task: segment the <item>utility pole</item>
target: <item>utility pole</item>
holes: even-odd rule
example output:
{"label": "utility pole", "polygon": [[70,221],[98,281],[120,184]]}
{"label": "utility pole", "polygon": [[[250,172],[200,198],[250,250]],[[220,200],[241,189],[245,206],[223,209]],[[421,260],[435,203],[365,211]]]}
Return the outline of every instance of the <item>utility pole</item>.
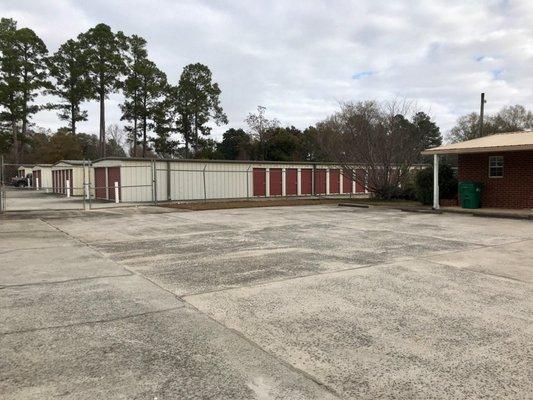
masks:
{"label": "utility pole", "polygon": [[485,93],[481,93],[480,115],[479,132],[479,137],[483,137],[483,133],[484,117],[484,105],[486,102],[485,97]]}

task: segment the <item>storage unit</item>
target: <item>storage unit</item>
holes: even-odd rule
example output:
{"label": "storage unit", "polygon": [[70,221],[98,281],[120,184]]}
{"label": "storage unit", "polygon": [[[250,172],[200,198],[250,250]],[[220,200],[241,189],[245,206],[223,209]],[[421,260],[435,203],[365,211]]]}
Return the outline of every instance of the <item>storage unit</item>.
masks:
{"label": "storage unit", "polygon": [[339,194],[340,192],[340,170],[338,169],[330,169],[329,174],[330,178],[329,179],[329,194]]}
{"label": "storage unit", "polygon": [[326,182],[326,169],[319,168],[321,169],[315,169],[314,174],[315,177],[314,194],[321,195],[325,195],[327,187]]}
{"label": "storage unit", "polygon": [[67,195],[67,181],[70,188],[70,196],[82,196],[84,193],[84,178],[86,183],[93,182],[93,173],[89,162],[80,160],[61,160],[51,165],[52,186],[54,194]]}
{"label": "storage unit", "polygon": [[31,175],[33,170],[33,166],[31,165],[22,165],[18,167],[17,172],[17,176],[20,177],[25,177],[29,174]]}
{"label": "storage unit", "polygon": [[270,168],[269,171],[270,184],[269,191],[270,189],[269,195],[272,196],[282,196],[283,192],[282,172],[282,168]]}
{"label": "storage unit", "polygon": [[[114,201],[115,182],[117,182],[120,202],[153,202],[156,194],[157,201],[177,201],[287,196],[326,195],[326,182],[333,182],[333,194],[340,194],[340,182],[341,170],[339,166],[325,163],[245,161],[184,160],[159,160],[123,158],[110,157],[93,162],[96,187],[95,198]],[[352,191],[342,191],[347,194]],[[346,184],[350,187],[354,184]]]}
{"label": "storage unit", "polygon": [[41,190],[52,191],[52,164],[38,164],[33,167],[33,171],[32,176],[35,188]]}
{"label": "storage unit", "polygon": [[300,194],[303,195],[309,195],[313,194],[313,170],[310,168],[302,168],[301,171],[301,190]]}
{"label": "storage unit", "polygon": [[298,169],[294,168],[290,168],[286,169],[286,195],[289,196],[294,196],[298,194]]}

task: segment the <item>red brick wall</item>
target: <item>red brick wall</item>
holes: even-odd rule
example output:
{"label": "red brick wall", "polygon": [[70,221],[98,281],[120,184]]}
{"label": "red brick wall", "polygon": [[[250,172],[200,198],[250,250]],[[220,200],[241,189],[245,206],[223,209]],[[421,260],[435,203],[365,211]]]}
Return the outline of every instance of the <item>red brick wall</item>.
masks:
{"label": "red brick wall", "polygon": [[[518,151],[516,152],[482,153],[476,154],[464,154],[458,156],[458,173],[459,181],[473,181],[483,183],[483,189],[481,203],[481,207],[516,208],[533,208],[533,151]],[[504,156],[504,169],[503,178],[489,178],[489,156]]]}

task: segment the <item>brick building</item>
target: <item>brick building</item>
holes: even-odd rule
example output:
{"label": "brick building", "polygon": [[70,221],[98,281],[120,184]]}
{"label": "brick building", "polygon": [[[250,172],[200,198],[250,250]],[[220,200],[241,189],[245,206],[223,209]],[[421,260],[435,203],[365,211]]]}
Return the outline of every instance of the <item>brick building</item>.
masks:
{"label": "brick building", "polygon": [[[525,209],[533,209],[533,131],[522,132],[497,134],[467,141],[425,150],[423,155],[433,155],[436,172],[438,174],[438,156],[442,154],[458,154],[458,181],[471,181],[483,183],[481,202],[482,207]],[[434,188],[434,208],[439,208],[438,197],[438,183]]]}

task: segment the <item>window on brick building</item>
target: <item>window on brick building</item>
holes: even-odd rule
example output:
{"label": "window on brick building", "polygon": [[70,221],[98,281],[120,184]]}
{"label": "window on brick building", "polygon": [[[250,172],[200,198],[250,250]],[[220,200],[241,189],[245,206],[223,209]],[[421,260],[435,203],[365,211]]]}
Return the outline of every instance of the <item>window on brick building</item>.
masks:
{"label": "window on brick building", "polygon": [[492,178],[499,178],[503,177],[504,161],[503,156],[490,156],[489,159],[489,177]]}

